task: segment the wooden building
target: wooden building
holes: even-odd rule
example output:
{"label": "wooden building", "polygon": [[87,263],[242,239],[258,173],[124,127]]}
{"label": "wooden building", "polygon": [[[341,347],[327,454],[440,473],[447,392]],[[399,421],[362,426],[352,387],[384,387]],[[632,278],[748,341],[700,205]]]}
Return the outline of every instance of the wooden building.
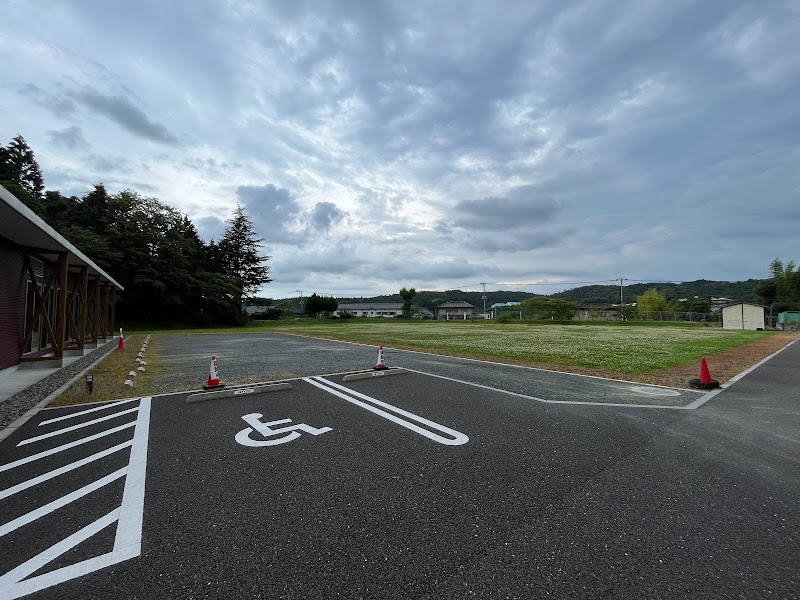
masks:
{"label": "wooden building", "polygon": [[21,368],[38,366],[61,367],[65,356],[81,356],[114,336],[114,307],[118,292],[124,288],[7,190],[0,185],[0,370],[17,366]]}

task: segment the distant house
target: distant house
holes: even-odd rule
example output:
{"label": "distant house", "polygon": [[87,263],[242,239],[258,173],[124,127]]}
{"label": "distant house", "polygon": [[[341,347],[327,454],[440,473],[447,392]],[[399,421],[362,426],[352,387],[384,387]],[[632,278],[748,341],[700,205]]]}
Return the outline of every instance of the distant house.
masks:
{"label": "distant house", "polygon": [[473,319],[475,314],[475,306],[466,302],[454,301],[456,302],[447,302],[436,307],[436,316],[437,320],[464,320]]}
{"label": "distant house", "polygon": [[723,297],[712,297],[710,300],[711,313],[717,313],[721,311],[723,307],[728,306],[733,304],[735,302],[733,300]]}
{"label": "distant house", "polygon": [[765,306],[743,303],[739,303],[722,307],[722,325],[723,329],[763,330],[765,327]]}
{"label": "distant house", "polygon": [[272,307],[271,305],[251,304],[243,304],[242,308],[245,313],[250,316],[260,313],[265,312]]}
{"label": "distant house", "polygon": [[350,304],[339,304],[337,309],[332,315],[339,316],[343,313],[348,313],[354,316],[375,317],[385,317],[392,318],[402,316],[402,303],[354,303]]}
{"label": "distant house", "polygon": [[521,302],[506,302],[504,303],[497,303],[493,304],[490,308],[491,314],[491,318],[496,318],[499,311],[503,309],[521,305]]}

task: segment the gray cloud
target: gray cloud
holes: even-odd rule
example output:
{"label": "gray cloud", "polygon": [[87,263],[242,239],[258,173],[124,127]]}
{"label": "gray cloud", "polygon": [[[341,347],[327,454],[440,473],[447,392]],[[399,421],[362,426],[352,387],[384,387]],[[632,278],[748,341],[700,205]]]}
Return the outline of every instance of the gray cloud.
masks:
{"label": "gray cloud", "polygon": [[347,213],[336,206],[336,204],[329,202],[318,202],[311,212],[310,223],[313,228],[328,232],[332,226],[342,222],[347,217]]}
{"label": "gray cloud", "polygon": [[113,173],[130,173],[132,170],[130,163],[127,159],[119,157],[107,156],[91,155],[88,160],[96,170],[107,175]]}
{"label": "gray cloud", "polygon": [[521,227],[540,226],[554,219],[559,210],[558,204],[553,198],[539,196],[532,185],[521,188],[517,188],[504,197],[491,197],[475,200],[467,200],[459,202],[455,207],[454,212],[460,216],[454,221],[455,226],[468,230],[491,231],[500,231],[517,229]]}
{"label": "gray cloud", "polygon": [[252,219],[259,233],[267,244],[288,244],[303,245],[314,237],[316,232],[322,231],[328,233],[334,226],[343,222],[348,215],[333,202],[317,202],[311,210],[305,210],[289,190],[270,184],[262,186],[239,186],[236,191],[237,197]]}
{"label": "gray cloud", "polygon": [[68,118],[74,115],[77,107],[73,101],[59,93],[51,94],[45,91],[35,84],[29,83],[22,86],[18,89],[19,94],[49,111],[55,116],[59,118]]}
{"label": "gray cloud", "polygon": [[152,141],[172,145],[179,144],[179,139],[162,125],[151,121],[145,113],[131,102],[129,98],[121,95],[107,96],[89,87],[76,92],[71,92],[71,96],[80,103],[105,116],[126,130],[136,135]]}
{"label": "gray cloud", "polygon": [[[188,10],[184,4],[142,0],[135,7],[96,1],[62,9],[77,28],[95,32],[76,52],[68,30],[22,2],[6,19],[4,32],[31,43],[5,45],[21,52],[0,63],[3,80],[12,82],[0,100],[31,143],[54,142],[40,157],[48,182],[62,181],[73,189],[94,179],[99,157],[121,154],[94,119],[83,119],[86,107],[130,130],[130,181],[141,181],[191,214],[207,214],[207,203],[216,201],[224,214],[238,198],[271,248],[276,288],[284,280],[289,290],[324,283],[326,292],[357,288],[363,293],[393,291],[397,284],[447,286],[470,280],[559,278],[604,279],[614,277],[675,279],[762,275],[770,259],[797,251],[790,237],[770,233],[772,225],[788,231],[797,224],[800,111],[800,14],[791,2],[715,2],[640,0],[577,2],[508,0],[501,11],[488,3],[287,2],[222,2]],[[73,123],[92,144],[92,153],[67,152]],[[147,140],[179,146],[157,157]],[[42,107],[62,121],[49,122],[29,107]],[[375,250],[392,261],[391,270],[378,266]],[[140,50],[135,60],[121,50],[135,42]],[[273,185],[247,185],[231,193],[231,181]],[[178,130],[198,145],[177,144]],[[222,221],[211,219],[204,223],[210,231]]]}
{"label": "gray cloud", "polygon": [[72,150],[82,147],[89,146],[84,137],[82,129],[75,125],[73,125],[62,130],[52,130],[48,132],[50,138],[53,143],[60,145]]}

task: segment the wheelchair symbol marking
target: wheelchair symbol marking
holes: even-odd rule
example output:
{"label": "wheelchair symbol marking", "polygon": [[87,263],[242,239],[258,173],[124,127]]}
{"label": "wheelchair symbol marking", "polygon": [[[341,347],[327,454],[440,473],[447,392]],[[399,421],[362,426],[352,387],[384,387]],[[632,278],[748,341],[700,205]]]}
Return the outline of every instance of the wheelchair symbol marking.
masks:
{"label": "wheelchair symbol marking", "polygon": [[[293,422],[289,418],[272,421],[264,423],[259,420],[264,416],[260,413],[243,415],[242,419],[250,426],[237,433],[235,439],[240,445],[252,447],[272,446],[287,443],[300,437],[299,430],[316,436],[331,431],[331,427],[315,428],[303,423],[271,430],[272,426],[281,425]],[[285,435],[277,439],[255,440],[249,436],[256,430],[262,437],[267,438],[286,433]]]}

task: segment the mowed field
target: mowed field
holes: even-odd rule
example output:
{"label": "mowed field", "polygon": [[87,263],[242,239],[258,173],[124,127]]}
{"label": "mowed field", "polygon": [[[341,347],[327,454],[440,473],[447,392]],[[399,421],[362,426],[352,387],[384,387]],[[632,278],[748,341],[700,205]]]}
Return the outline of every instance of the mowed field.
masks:
{"label": "mowed field", "polygon": [[395,320],[354,319],[342,321],[278,322],[268,328],[275,331],[448,355],[490,360],[571,372],[628,379],[671,386],[686,386],[690,378],[697,377],[699,360],[705,357],[717,365],[713,376],[723,382],[794,340],[798,334],[773,332],[727,330],[690,324],[651,325],[524,323],[407,321]]}
{"label": "mowed field", "polygon": [[[365,318],[339,321],[333,320],[306,319],[255,322],[248,327],[168,330],[147,329],[152,341],[147,352],[147,371],[138,375],[135,390],[138,395],[164,394],[198,388],[207,369],[207,355],[193,356],[194,341],[209,335],[208,341],[199,344],[209,354],[225,354],[217,345],[213,334],[236,334],[240,344],[246,344],[247,335],[286,334],[468,358],[675,387],[687,387],[690,379],[699,377],[699,359],[707,358],[713,377],[724,382],[796,339],[798,334],[772,332],[738,331],[679,324],[659,325],[566,324],[414,321]],[[82,380],[76,381],[53,405],[61,405],[129,397],[132,391],[121,386],[130,368],[136,368],[133,358],[146,337],[144,331],[130,335],[124,352],[114,351],[94,369],[95,391],[88,395]],[[223,375],[232,383],[245,383],[286,378],[313,368],[319,356],[309,354],[310,363],[270,372],[266,368],[275,365],[275,356],[257,353],[253,360],[266,369],[231,377],[231,365],[223,358]],[[199,372],[181,377],[176,375],[187,366],[176,367],[174,350],[168,350],[170,358],[162,365],[161,346],[183,346],[176,338],[186,340],[187,361]],[[351,371],[357,363],[345,355],[325,361],[325,372]],[[370,352],[367,361],[378,358]]]}

